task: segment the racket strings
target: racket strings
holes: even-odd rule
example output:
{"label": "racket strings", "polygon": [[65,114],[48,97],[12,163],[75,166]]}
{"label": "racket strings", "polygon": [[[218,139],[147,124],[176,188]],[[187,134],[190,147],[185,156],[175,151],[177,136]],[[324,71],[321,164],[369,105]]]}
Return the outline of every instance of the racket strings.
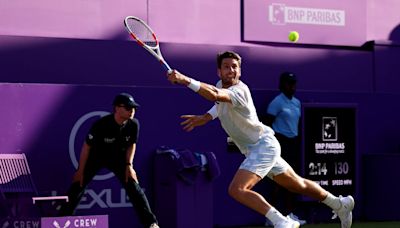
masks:
{"label": "racket strings", "polygon": [[127,25],[132,34],[136,37],[136,39],[141,41],[142,42],[146,45],[152,47],[156,47],[158,43],[156,38],[152,31],[145,25],[142,22],[131,18],[127,20]]}

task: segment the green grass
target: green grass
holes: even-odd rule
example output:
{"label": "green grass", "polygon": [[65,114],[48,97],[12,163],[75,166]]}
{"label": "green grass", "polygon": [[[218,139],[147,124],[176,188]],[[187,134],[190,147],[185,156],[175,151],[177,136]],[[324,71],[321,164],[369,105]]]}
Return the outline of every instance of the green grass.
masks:
{"label": "green grass", "polygon": [[[400,228],[400,222],[354,222],[352,226],[352,228]],[[338,223],[331,223],[329,224],[315,224],[305,225],[301,227],[303,228],[336,228],[340,227],[340,224]]]}
{"label": "green grass", "polygon": [[[352,228],[400,228],[400,222],[354,222],[352,226]],[[340,223],[330,223],[328,224],[310,224],[302,226],[300,227],[303,228],[340,228]],[[258,227],[252,226],[240,227],[241,228],[268,228],[264,226],[256,226]]]}

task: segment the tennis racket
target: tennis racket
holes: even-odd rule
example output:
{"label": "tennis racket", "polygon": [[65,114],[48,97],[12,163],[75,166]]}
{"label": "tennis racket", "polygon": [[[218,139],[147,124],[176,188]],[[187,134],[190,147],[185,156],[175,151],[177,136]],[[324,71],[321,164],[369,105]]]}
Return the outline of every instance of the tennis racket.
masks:
{"label": "tennis racket", "polygon": [[162,65],[168,72],[171,72],[172,70],[163,57],[161,53],[158,40],[155,34],[149,26],[142,20],[133,16],[129,16],[124,19],[124,24],[127,30],[135,41],[153,55]]}

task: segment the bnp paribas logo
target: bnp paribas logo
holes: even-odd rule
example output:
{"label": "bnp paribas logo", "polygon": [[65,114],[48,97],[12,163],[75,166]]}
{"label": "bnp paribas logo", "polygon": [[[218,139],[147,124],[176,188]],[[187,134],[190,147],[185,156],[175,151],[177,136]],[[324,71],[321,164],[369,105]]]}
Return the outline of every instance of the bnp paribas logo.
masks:
{"label": "bnp paribas logo", "polygon": [[292,6],[288,6],[284,4],[278,3],[272,3],[269,7],[268,11],[269,15],[269,21],[274,25],[299,24],[319,25],[334,26],[345,26],[346,22],[345,12],[344,10],[332,9],[312,8]]}

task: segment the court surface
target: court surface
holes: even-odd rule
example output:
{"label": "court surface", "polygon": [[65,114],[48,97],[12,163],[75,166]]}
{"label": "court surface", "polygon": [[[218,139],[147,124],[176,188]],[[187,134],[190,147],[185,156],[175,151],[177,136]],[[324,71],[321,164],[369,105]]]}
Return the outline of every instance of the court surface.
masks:
{"label": "court surface", "polygon": [[[397,222],[354,222],[352,226],[352,228],[400,228],[400,221],[395,221]],[[328,224],[310,224],[302,226],[300,227],[303,228],[338,228],[340,227],[339,223],[332,223]],[[270,226],[240,226],[236,227],[228,227],[231,228],[261,228],[272,227]]]}

